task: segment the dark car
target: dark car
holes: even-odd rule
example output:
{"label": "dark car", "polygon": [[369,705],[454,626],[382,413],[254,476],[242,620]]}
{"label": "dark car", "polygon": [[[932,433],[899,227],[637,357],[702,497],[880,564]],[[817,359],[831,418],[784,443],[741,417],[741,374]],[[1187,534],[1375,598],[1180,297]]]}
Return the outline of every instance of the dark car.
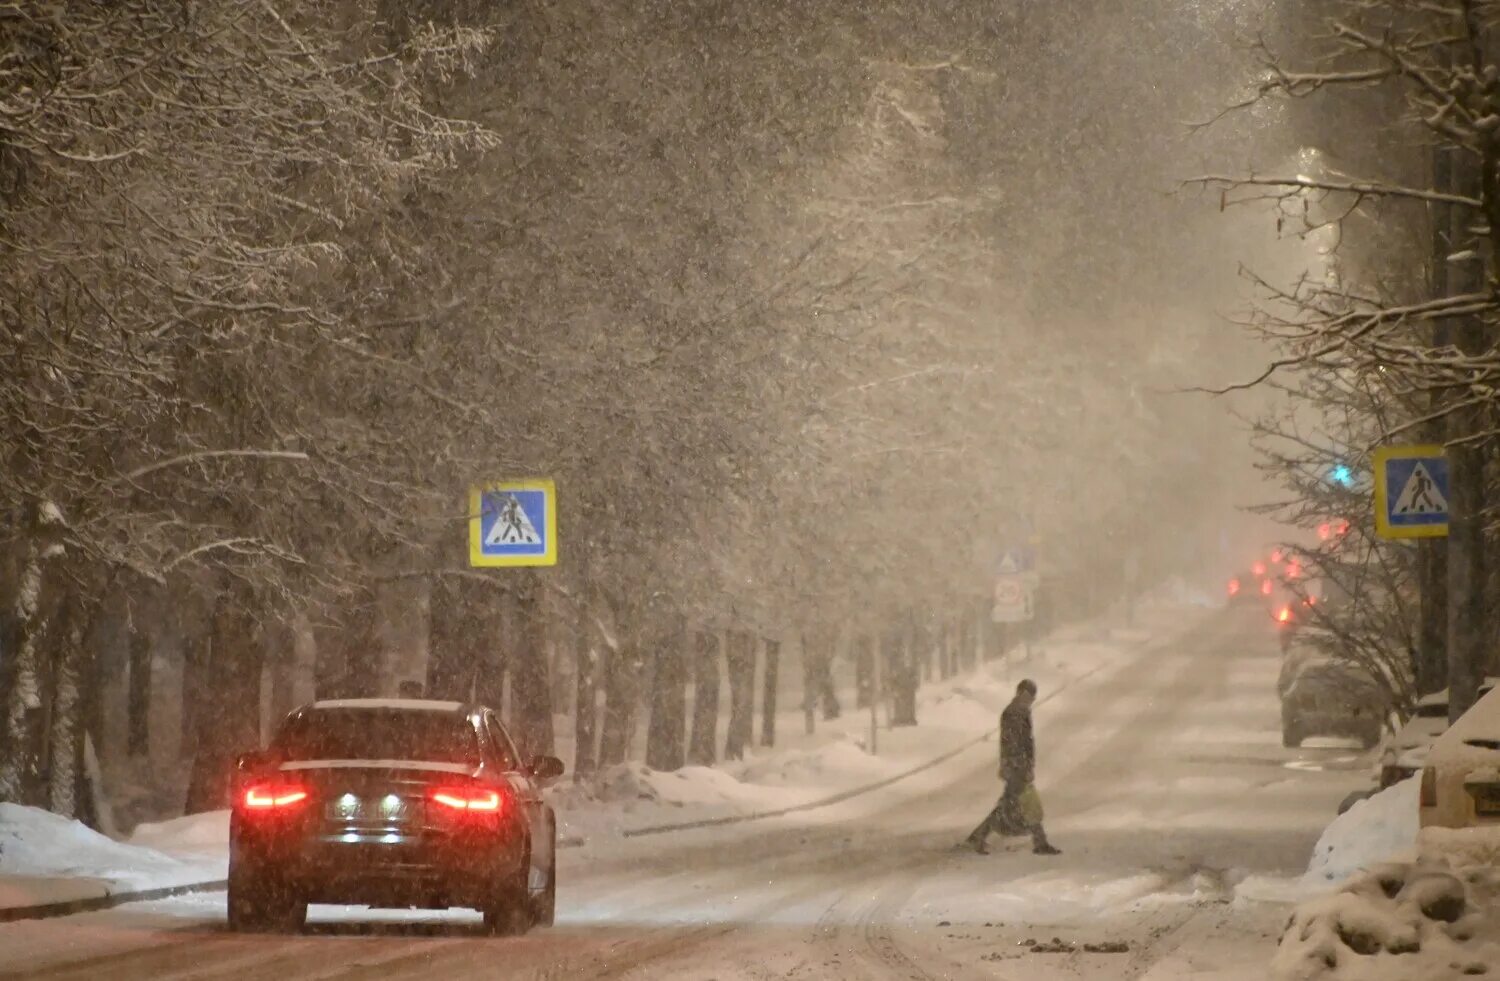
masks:
{"label": "dark car", "polygon": [[240,756],[234,782],[228,881],[228,916],[231,929],[300,928],[309,902],[408,908],[472,907],[481,911],[490,930],[510,933],[553,923],[556,895],[556,816],[540,795],[541,783],[562,775],[562,762],[550,756],[523,762],[495,713],[485,707],[445,701],[353,699],[315,702],[290,714],[267,750]]}
{"label": "dark car", "polygon": [[1300,746],[1304,739],[1313,736],[1332,736],[1358,739],[1365,749],[1373,748],[1380,740],[1388,708],[1382,690],[1369,676],[1357,667],[1334,659],[1314,657],[1300,662],[1282,692],[1283,744],[1289,748]]}

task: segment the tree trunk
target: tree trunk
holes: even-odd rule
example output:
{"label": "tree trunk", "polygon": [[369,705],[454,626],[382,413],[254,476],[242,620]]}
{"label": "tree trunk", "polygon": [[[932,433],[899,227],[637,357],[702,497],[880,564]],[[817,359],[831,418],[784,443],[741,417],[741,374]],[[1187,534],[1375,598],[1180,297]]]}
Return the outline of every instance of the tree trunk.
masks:
{"label": "tree trunk", "polygon": [[887,657],[885,664],[889,670],[887,675],[891,680],[892,708],[891,727],[917,725],[916,710],[916,697],[919,675],[912,639],[914,630],[907,624],[890,629],[886,634],[885,646]]}
{"label": "tree trunk", "polygon": [[820,697],[825,721],[837,720],[842,714],[832,670],[832,665],[835,655],[833,638],[830,637],[826,645],[822,645],[818,662],[819,672],[818,676]]}
{"label": "tree trunk", "polygon": [[975,618],[972,607],[968,606],[961,613],[959,624],[958,655],[960,669],[972,670],[977,665],[977,656],[974,636]]}
{"label": "tree trunk", "polygon": [[575,715],[575,748],[574,777],[576,783],[591,779],[596,768],[597,754],[597,696],[599,660],[592,642],[593,634],[592,613],[584,590],[580,590],[575,635],[575,680],[576,684]]}
{"label": "tree trunk", "polygon": [[1418,542],[1418,572],[1420,587],[1418,645],[1413,658],[1413,677],[1418,695],[1430,694],[1445,688],[1447,681],[1446,631],[1447,627],[1447,544],[1441,541],[1423,540]]}
{"label": "tree trunk", "polygon": [[515,654],[512,658],[512,711],[515,723],[513,730],[525,759],[554,754],[554,739],[549,662],[547,618],[542,583],[539,576],[532,572],[527,587],[518,598],[519,621],[516,626]]}
{"label": "tree trunk", "polygon": [[269,623],[266,650],[270,670],[269,727],[273,734],[289,713],[296,708],[295,679],[297,655],[297,643],[296,632],[291,622],[285,619]]}
{"label": "tree trunk", "polygon": [[717,762],[717,730],[720,695],[719,638],[715,633],[704,631],[696,633],[693,661],[694,675],[694,702],[689,760],[694,765],[711,766]]}
{"label": "tree trunk", "polygon": [[860,634],[854,638],[852,643],[855,667],[856,685],[856,708],[867,709],[871,706],[875,673],[874,656],[874,642],[868,635]]}
{"label": "tree trunk", "polygon": [[730,631],[726,638],[726,661],[730,692],[730,715],[724,755],[725,759],[740,760],[744,758],[746,749],[753,740],[754,700],[754,681],[756,660],[755,639],[753,635],[740,631]]}
{"label": "tree trunk", "polygon": [[49,764],[48,773],[48,809],[62,817],[73,818],[79,815],[78,798],[83,726],[80,688],[83,678],[83,660],[85,652],[84,612],[75,600],[65,604],[59,619],[59,652],[53,699],[50,737],[48,741]]}
{"label": "tree trunk", "polygon": [[685,730],[686,722],[686,624],[680,622],[657,645],[651,685],[651,710],[647,734],[646,765],[655,771],[674,771],[680,769],[686,762]]}
{"label": "tree trunk", "polygon": [[127,701],[127,754],[133,758],[140,758],[149,755],[153,654],[154,638],[147,628],[145,612],[137,606],[132,609],[129,622],[128,682]]}
{"label": "tree trunk", "polygon": [[641,676],[644,666],[635,625],[627,623],[617,607],[615,618],[619,649],[611,652],[606,669],[605,687],[606,702],[600,744],[600,766],[605,767],[621,764],[628,758],[637,723]]}
{"label": "tree trunk", "polygon": [[956,674],[953,625],[951,620],[945,618],[940,621],[938,643],[938,659],[941,678],[945,680],[952,677]]}
{"label": "tree trunk", "polygon": [[811,647],[808,636],[804,633],[800,638],[803,674],[803,705],[805,734],[812,735],[816,730],[816,713],[821,687],[817,658]]}
{"label": "tree trunk", "polygon": [[229,806],[229,784],[234,756],[259,747],[259,707],[264,649],[256,634],[255,622],[247,606],[251,599],[247,589],[225,585],[216,599],[211,624],[206,673],[213,683],[207,686],[196,732],[195,748],[184,813],[195,813]]}
{"label": "tree trunk", "polygon": [[42,602],[46,567],[62,555],[62,546],[58,541],[63,529],[61,516],[49,502],[33,507],[28,519],[25,557],[18,585],[13,624],[13,662],[0,746],[0,802],[29,802],[39,783],[41,731],[43,715],[40,644],[47,625]]}
{"label": "tree trunk", "polygon": [[[483,659],[481,645],[484,633],[468,620],[469,590],[465,581],[457,577],[438,575],[432,581],[429,602],[428,674],[425,688],[429,698],[467,700],[475,697],[476,672]],[[492,638],[491,647],[496,646]]]}
{"label": "tree trunk", "polygon": [[775,745],[780,643],[778,641],[764,640],[765,662],[762,692],[762,730],[761,745],[770,747]]}

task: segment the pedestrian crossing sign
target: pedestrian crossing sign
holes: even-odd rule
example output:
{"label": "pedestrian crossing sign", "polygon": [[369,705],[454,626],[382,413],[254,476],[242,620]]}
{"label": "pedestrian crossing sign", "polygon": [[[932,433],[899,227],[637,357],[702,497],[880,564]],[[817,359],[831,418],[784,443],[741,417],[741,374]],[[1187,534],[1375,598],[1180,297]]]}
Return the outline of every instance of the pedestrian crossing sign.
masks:
{"label": "pedestrian crossing sign", "polygon": [[471,566],[484,568],[505,567],[550,566],[557,564],[557,524],[555,483],[551,480],[539,479],[488,483],[471,488],[469,496],[469,549]]}
{"label": "pedestrian crossing sign", "polygon": [[1448,535],[1450,489],[1448,463],[1442,446],[1436,445],[1382,447],[1374,452],[1376,531],[1383,537],[1391,539],[1441,537]]}

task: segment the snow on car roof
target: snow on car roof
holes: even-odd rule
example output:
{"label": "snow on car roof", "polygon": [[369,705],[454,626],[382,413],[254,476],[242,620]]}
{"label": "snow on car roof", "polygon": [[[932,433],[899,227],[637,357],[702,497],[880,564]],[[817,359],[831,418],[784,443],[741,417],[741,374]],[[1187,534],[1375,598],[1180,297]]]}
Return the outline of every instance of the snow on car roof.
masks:
{"label": "snow on car roof", "polygon": [[413,770],[467,774],[472,773],[475,769],[474,765],[434,761],[410,760],[382,760],[368,759],[342,760],[328,759],[326,760],[300,760],[290,761],[280,764],[279,769],[283,771],[295,771],[321,769],[388,769]]}
{"label": "snow on car roof", "polygon": [[1480,763],[1493,765],[1500,756],[1495,750],[1468,745],[1468,740],[1500,741],[1500,688],[1495,688],[1481,698],[1437,739],[1428,757],[1428,764],[1442,767]]}
{"label": "snow on car roof", "polygon": [[450,712],[462,708],[462,703],[455,701],[389,698],[353,698],[349,699],[332,699],[313,702],[313,708],[319,709],[330,708],[358,708]]}

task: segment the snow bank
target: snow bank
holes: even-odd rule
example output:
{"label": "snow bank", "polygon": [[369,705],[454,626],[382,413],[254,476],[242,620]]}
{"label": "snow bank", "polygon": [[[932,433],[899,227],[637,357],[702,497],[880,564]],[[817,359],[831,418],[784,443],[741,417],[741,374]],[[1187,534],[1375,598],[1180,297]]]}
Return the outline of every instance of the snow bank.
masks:
{"label": "snow bank", "polygon": [[1417,842],[1418,829],[1420,777],[1413,777],[1355,804],[1326,828],[1315,847],[1303,884],[1312,887],[1341,882],[1358,872],[1398,857],[1409,857]]}
{"label": "snow bank", "polygon": [[190,815],[157,823],[144,823],[138,826],[128,839],[130,844],[172,853],[204,853],[227,854],[230,812],[226,809]]}
{"label": "snow bank", "polygon": [[1500,871],[1492,867],[1455,867],[1445,860],[1423,861],[1378,866],[1349,880],[1339,891],[1305,902],[1293,912],[1270,968],[1275,981],[1455,981],[1463,977],[1488,974],[1490,966],[1500,964]]}
{"label": "snow bank", "polygon": [[155,848],[117,842],[77,822],[40,809],[12,804],[0,804],[0,909],[102,896],[124,890],[151,889],[224,878],[226,848],[194,855],[171,855]]}

